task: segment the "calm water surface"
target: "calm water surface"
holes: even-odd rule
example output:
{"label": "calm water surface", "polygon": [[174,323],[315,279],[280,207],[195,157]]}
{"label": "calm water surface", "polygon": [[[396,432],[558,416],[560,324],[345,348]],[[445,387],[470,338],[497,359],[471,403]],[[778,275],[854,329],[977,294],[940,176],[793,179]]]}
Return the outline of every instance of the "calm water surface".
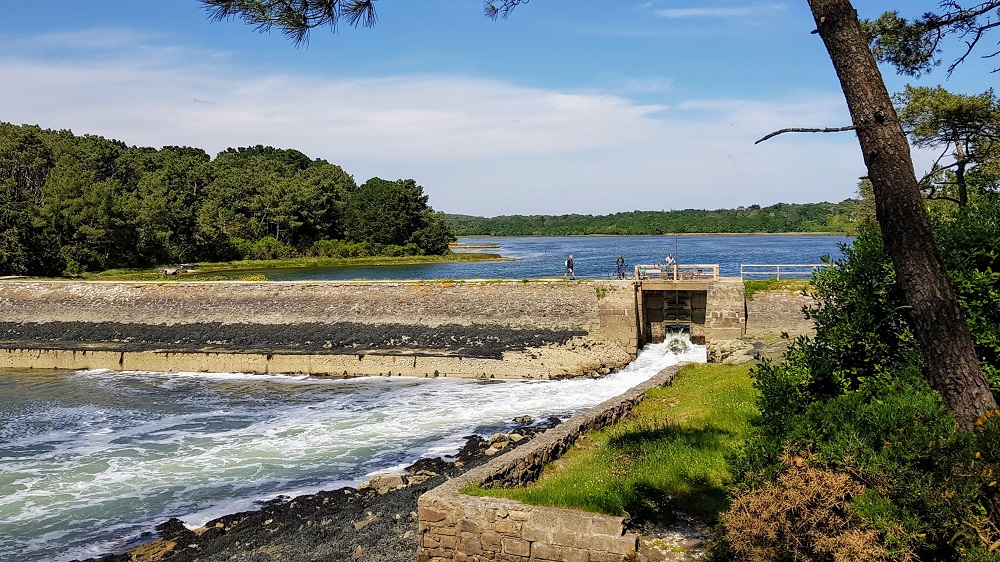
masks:
{"label": "calm water surface", "polygon": [[[273,280],[412,279],[473,279],[486,278],[529,279],[563,276],[565,258],[572,252],[578,278],[606,278],[613,272],[616,257],[621,252],[629,265],[644,263],[662,263],[668,252],[678,254],[680,264],[718,264],[722,276],[740,276],[740,264],[817,264],[823,255],[841,256],[840,245],[851,243],[852,237],[812,235],[746,235],[742,236],[686,236],[682,237],[644,236],[501,237],[464,237],[459,239],[459,244],[498,244],[497,248],[470,250],[489,253],[498,253],[515,261],[359,267],[341,267],[275,270],[271,269],[258,271]],[[241,271],[240,276],[253,272]]]}

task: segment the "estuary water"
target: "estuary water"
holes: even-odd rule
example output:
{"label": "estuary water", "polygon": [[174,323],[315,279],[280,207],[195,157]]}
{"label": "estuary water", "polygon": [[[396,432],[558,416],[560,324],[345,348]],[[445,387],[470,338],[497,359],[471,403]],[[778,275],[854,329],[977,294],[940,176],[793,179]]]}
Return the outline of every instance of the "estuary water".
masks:
{"label": "estuary water", "polygon": [[497,253],[514,260],[500,261],[388,266],[275,269],[237,272],[240,276],[258,272],[271,280],[422,279],[478,279],[482,278],[525,279],[560,277],[564,274],[564,262],[569,254],[573,253],[577,277],[585,278],[607,278],[613,273],[616,257],[621,252],[629,265],[663,263],[668,253],[674,253],[680,264],[718,264],[722,276],[740,276],[740,264],[818,264],[823,255],[841,257],[840,245],[852,243],[852,237],[828,235],[700,235],[675,237],[661,236],[577,236],[555,237],[463,237],[458,240],[460,245],[490,245],[495,247],[458,250]]}
{"label": "estuary water", "polygon": [[356,484],[372,473],[399,470],[423,457],[454,455],[470,434],[488,436],[511,426],[514,417],[525,415],[541,420],[553,415],[563,419],[621,393],[670,365],[683,361],[704,362],[706,350],[679,337],[672,342],[647,346],[635,361],[618,373],[597,379],[546,381],[496,381],[408,378],[312,379],[302,376],[91,371],[69,372],[0,372],[0,561],[13,562],[83,558],[124,549],[141,534],[173,516],[197,526],[219,516],[253,508],[256,502]]}
{"label": "estuary water", "polygon": [[[257,502],[357,484],[373,473],[399,470],[421,458],[455,454],[469,434],[488,436],[511,426],[513,417],[527,415],[542,420],[550,416],[565,418],[618,394],[678,361],[704,361],[705,347],[689,345],[677,353],[666,344],[647,346],[633,363],[617,374],[591,380],[537,381],[488,381],[445,379],[370,378],[334,380],[275,375],[88,371],[74,372],[0,372],[0,559],[8,562],[65,561],[122,550],[171,516],[195,526],[222,515],[254,508]],[[263,270],[273,280],[534,278],[562,277],[564,259],[572,252],[579,278],[605,278],[613,271],[615,258],[621,252],[629,264],[662,262],[669,251],[683,264],[719,264],[722,276],[739,276],[740,264],[818,263],[822,255],[840,256],[840,246],[852,240],[841,236],[701,236],[473,237],[459,239],[465,250],[498,253],[513,260],[412,266]]]}

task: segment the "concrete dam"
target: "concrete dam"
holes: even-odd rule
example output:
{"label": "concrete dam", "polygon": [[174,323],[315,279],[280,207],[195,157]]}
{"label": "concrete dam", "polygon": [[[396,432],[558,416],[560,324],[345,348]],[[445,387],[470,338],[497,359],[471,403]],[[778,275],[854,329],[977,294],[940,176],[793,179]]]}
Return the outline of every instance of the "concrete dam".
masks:
{"label": "concrete dam", "polygon": [[[660,341],[673,326],[690,330],[693,341],[710,345],[743,337],[750,325],[766,331],[765,323],[746,322],[757,315],[745,300],[740,278],[618,281],[300,282],[99,282],[0,280],[0,369],[97,369],[204,372],[301,373],[326,377],[395,376],[497,378],[555,378],[607,374],[629,363],[643,344]],[[801,302],[782,296],[768,303],[761,317],[781,326],[801,320]]]}

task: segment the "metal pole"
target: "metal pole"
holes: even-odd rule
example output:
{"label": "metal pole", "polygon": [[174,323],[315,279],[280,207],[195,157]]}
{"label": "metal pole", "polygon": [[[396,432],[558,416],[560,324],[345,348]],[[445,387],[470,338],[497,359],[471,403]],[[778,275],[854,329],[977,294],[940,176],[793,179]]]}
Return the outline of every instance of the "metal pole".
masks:
{"label": "metal pole", "polygon": [[678,278],[678,269],[680,261],[679,258],[679,246],[678,239],[679,238],[675,237],[675,257],[673,267],[672,278],[675,282]]}

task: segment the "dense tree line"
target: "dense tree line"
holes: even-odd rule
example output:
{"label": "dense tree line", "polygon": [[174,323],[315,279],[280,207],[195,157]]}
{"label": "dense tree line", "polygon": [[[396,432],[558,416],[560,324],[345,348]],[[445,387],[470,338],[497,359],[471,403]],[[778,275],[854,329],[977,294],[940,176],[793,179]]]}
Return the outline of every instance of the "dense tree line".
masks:
{"label": "dense tree line", "polygon": [[837,203],[788,204],[780,203],[766,207],[755,205],[733,209],[709,210],[639,211],[624,212],[606,215],[564,215],[502,216],[487,218],[448,214],[446,220],[453,233],[460,236],[477,235],[581,235],[592,234],[615,235],[657,235],[677,233],[769,233],[792,232],[851,232],[860,204],[858,200],[850,199]]}
{"label": "dense tree line", "polygon": [[135,148],[104,137],[0,123],[0,274],[56,275],[122,267],[139,267],[168,263],[305,256],[348,257],[368,255],[445,254],[453,237],[445,225],[443,214],[432,211],[421,186],[411,179],[394,181],[372,178],[360,186],[340,167],[293,150],[261,146],[227,149],[212,159],[203,149],[186,147]]}

